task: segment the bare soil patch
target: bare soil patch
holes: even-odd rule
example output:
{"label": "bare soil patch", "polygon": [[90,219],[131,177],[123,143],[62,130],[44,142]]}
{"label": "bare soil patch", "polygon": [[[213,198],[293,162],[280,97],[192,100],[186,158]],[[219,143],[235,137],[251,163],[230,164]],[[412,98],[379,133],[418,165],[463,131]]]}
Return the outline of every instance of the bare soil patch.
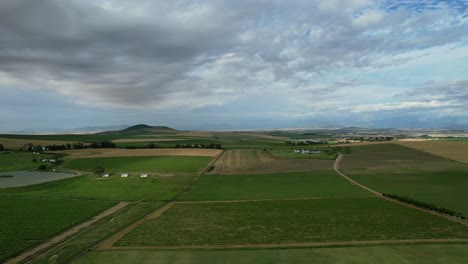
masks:
{"label": "bare soil patch", "polygon": [[401,142],[401,141],[397,143],[407,147],[408,147],[420,150],[439,156],[453,160],[468,164],[468,142],[458,142],[436,141],[432,141],[410,142]]}
{"label": "bare soil patch", "polygon": [[265,173],[296,172],[318,170],[331,169],[333,165],[333,161],[329,160],[297,159],[282,159],[274,158],[263,151],[257,150],[226,150],[218,161],[213,164],[214,168],[209,174],[246,174]]}
{"label": "bare soil patch", "polygon": [[193,132],[186,132],[178,133],[177,136],[186,137],[213,137],[215,136],[213,132],[195,131],[191,131]]}
{"label": "bare soil patch", "polygon": [[122,157],[145,156],[203,156],[214,157],[222,153],[222,150],[210,149],[82,149],[80,150],[74,150],[60,151],[64,153],[69,154],[68,158],[90,158],[113,157]]}

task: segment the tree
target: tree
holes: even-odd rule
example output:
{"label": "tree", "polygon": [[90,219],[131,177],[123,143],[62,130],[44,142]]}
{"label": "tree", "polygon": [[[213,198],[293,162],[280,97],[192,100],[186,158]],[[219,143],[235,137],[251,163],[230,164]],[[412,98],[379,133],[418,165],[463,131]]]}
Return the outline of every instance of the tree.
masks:
{"label": "tree", "polygon": [[0,151],[3,151],[5,149],[3,145],[1,143],[0,145]]}
{"label": "tree", "polygon": [[157,146],[153,143],[151,143],[147,145],[147,148],[152,149],[157,148]]}
{"label": "tree", "polygon": [[105,171],[106,170],[102,167],[95,167],[93,170],[93,171],[95,175],[100,175],[104,173]]}
{"label": "tree", "polygon": [[47,169],[47,165],[43,164],[42,164],[38,166],[38,169],[41,170],[46,170]]}

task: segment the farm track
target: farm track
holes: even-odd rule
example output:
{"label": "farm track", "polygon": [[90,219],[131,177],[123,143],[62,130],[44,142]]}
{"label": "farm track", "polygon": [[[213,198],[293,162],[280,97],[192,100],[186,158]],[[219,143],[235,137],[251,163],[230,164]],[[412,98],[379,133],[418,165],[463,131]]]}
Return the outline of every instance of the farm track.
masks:
{"label": "farm track", "polygon": [[113,247],[113,244],[123,237],[126,234],[132,230],[136,227],[142,224],[144,221],[157,218],[161,215],[173,205],[175,200],[191,188],[198,180],[202,176],[208,171],[209,167],[218,161],[223,155],[224,151],[220,152],[202,171],[194,180],[193,182],[188,185],[186,189],[181,192],[161,207],[155,211],[147,215],[141,219],[128,226],[102,242],[101,244],[97,246],[96,250],[105,250]]}
{"label": "farm track", "polygon": [[46,252],[52,248],[65,242],[69,238],[78,233],[84,229],[90,227],[95,223],[119,211],[131,203],[127,202],[119,202],[118,204],[102,212],[88,220],[63,232],[56,236],[37,246],[32,248],[13,258],[5,262],[6,264],[23,263]]}
{"label": "farm track", "polygon": [[191,245],[169,246],[131,246],[117,247],[115,246],[99,250],[170,250],[193,249],[248,249],[259,248],[257,249],[266,248],[283,248],[306,247],[322,247],[345,246],[374,245],[387,245],[410,244],[429,244],[452,243],[468,243],[468,239],[402,239],[400,240],[377,240],[355,241],[345,241],[323,242],[301,242],[283,243],[261,244],[247,244],[225,245]]}
{"label": "farm track", "polygon": [[382,199],[396,203],[415,209],[435,215],[449,220],[455,222],[468,226],[468,221],[467,221],[453,217],[434,211],[422,208],[411,204],[405,203],[395,199],[393,199],[389,197],[383,196],[383,194],[372,189],[355,181],[349,177],[339,170],[339,166],[341,161],[343,158],[343,154],[340,154],[335,161],[333,168],[338,174],[353,184],[359,187],[372,193]]}

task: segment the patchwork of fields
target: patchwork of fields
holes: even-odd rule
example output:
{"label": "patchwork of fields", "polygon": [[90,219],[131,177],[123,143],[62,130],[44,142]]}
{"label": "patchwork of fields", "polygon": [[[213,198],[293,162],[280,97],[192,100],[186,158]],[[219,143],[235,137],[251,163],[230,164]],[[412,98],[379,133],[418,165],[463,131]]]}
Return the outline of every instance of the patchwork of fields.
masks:
{"label": "patchwork of fields", "polygon": [[95,158],[84,158],[71,160],[65,167],[71,169],[83,171],[92,172],[94,167],[103,167],[109,172],[137,172],[160,173],[196,173],[202,170],[211,161],[211,157],[191,156],[148,156],[146,157],[129,157]]}
{"label": "patchwork of fields", "polygon": [[438,206],[457,211],[458,211],[468,216],[468,203],[462,202],[468,200],[468,192],[466,192],[466,186],[468,186],[468,165],[450,160],[424,152],[398,145],[373,145],[354,147],[352,148],[353,154],[345,157],[341,165],[341,170],[346,174],[356,181],[382,193],[393,193],[405,196],[421,201],[432,203]]}
{"label": "patchwork of fields", "polygon": [[[59,169],[80,171],[84,176],[24,187],[0,189],[0,215],[2,222],[14,227],[10,231],[2,228],[0,257],[4,259],[15,254],[93,216],[121,200],[130,203],[126,208],[99,222],[35,259],[32,263],[66,262],[87,263],[172,263],[208,263],[220,258],[226,263],[272,263],[346,262],[350,258],[357,263],[397,263],[418,261],[422,259],[443,260],[456,263],[467,258],[468,223],[459,222],[384,199],[351,183],[333,170],[334,160],[318,159],[292,159],[270,155],[262,149],[269,147],[284,152],[283,137],[264,134],[200,132],[183,132],[174,134],[137,134],[122,138],[113,135],[110,139],[121,144],[143,144],[148,140],[169,145],[176,141],[205,142],[216,140],[229,146],[227,150],[197,149],[90,149],[66,151],[65,165]],[[345,154],[339,169],[358,183],[380,192],[394,193],[468,214],[467,196],[468,176],[468,165],[397,144],[371,144],[351,147],[352,154]],[[36,169],[37,164],[31,161],[31,153],[15,153],[1,158],[13,161],[0,165],[1,170]],[[92,175],[93,168],[100,166],[112,174],[107,178]],[[122,172],[131,173],[128,178],[120,178]],[[149,178],[140,178],[139,173],[149,173]],[[18,162],[12,160],[17,154]]]}

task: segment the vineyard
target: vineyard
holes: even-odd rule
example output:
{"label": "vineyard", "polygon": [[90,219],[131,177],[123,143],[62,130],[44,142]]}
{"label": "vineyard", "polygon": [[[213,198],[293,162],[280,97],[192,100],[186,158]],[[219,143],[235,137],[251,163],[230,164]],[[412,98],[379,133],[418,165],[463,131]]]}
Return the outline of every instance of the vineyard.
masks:
{"label": "vineyard", "polygon": [[19,198],[0,197],[0,215],[2,219],[2,227],[0,230],[0,262],[17,254],[21,251],[41,242],[50,237],[65,230],[74,225],[80,223],[114,204],[114,202],[106,201],[64,200],[66,199],[41,199]]}

